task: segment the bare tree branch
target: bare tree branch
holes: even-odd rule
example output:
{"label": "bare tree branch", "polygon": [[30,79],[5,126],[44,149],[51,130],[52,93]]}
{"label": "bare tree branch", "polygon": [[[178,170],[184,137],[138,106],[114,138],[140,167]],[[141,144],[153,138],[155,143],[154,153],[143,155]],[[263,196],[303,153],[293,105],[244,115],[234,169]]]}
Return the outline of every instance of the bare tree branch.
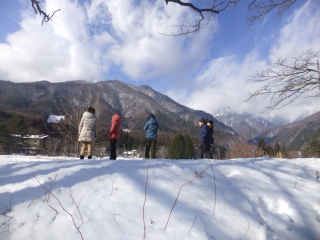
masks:
{"label": "bare tree branch", "polygon": [[[254,92],[249,94],[249,97],[244,101],[250,101],[255,99],[258,97],[265,99],[269,98],[270,102],[268,106],[263,110],[265,111],[282,108],[295,100],[305,93],[311,93],[313,90],[318,89],[320,82],[319,75],[319,71],[317,68],[317,61],[320,57],[320,52],[315,52],[311,50],[309,50],[292,55],[285,58],[281,58],[277,57],[275,61],[269,63],[267,68],[259,71],[254,75],[250,77],[249,81],[255,83],[261,83],[265,84],[261,88]],[[320,97],[319,93],[313,96]]]}
{"label": "bare tree branch", "polygon": [[177,28],[181,31],[177,33],[167,34],[161,34],[169,36],[182,36],[199,32],[202,28],[206,27],[214,15],[219,13],[225,10],[231,5],[236,6],[240,2],[247,4],[248,8],[247,25],[250,26],[256,21],[264,17],[271,12],[275,12],[278,17],[281,17],[283,13],[291,7],[297,0],[251,0],[248,2],[244,2],[244,0],[217,0],[197,1],[197,4],[193,3],[196,0],[190,0],[190,2],[186,2],[179,0],[165,0],[167,6],[169,2],[185,7],[187,7],[199,14],[199,18],[194,23],[190,23],[190,21],[187,21],[180,25],[172,26]]}
{"label": "bare tree branch", "polygon": [[[218,14],[228,8],[230,4],[237,5],[235,4],[239,2],[242,0],[223,0],[219,1],[215,0],[209,1],[208,7],[202,7],[194,5],[192,2],[185,2],[178,0],[165,0],[166,4],[170,2],[186,7],[190,8],[195,11],[199,14],[199,19],[194,21],[196,22],[194,23],[187,22],[180,25],[173,26],[173,27],[181,29],[179,33],[166,34],[161,33],[164,35],[171,36],[184,36],[189,34],[193,34],[198,32],[208,24],[208,23],[212,18],[214,14]],[[206,20],[204,23],[202,21]]]}
{"label": "bare tree branch", "polygon": [[40,6],[40,2],[36,0],[31,0],[31,3],[34,10],[37,15],[39,11],[40,16],[41,15],[43,15],[42,24],[42,26],[44,22],[48,22],[48,21],[52,20],[52,19],[56,12],[60,11],[62,9],[54,10],[54,11],[51,15],[46,13],[47,12],[44,12]]}
{"label": "bare tree branch", "polygon": [[291,7],[296,1],[297,0],[254,0],[249,3],[248,8],[249,13],[247,21],[247,25],[251,25],[256,21],[259,19],[263,18],[269,13],[272,11],[276,11],[277,17],[281,17],[283,13]]}
{"label": "bare tree branch", "polygon": [[209,167],[213,167],[212,166],[215,162],[215,161],[211,163],[209,160],[210,164],[209,166],[208,166],[202,171],[198,174],[196,174],[196,175],[193,179],[188,182],[187,182],[182,185],[181,185],[176,198],[174,203],[172,207],[168,218],[166,224],[164,228],[164,230],[166,230],[166,226],[167,227],[170,220],[171,215],[176,204],[179,197],[181,191],[183,187],[189,184],[190,184],[200,176],[198,175],[201,175],[205,173]]}
{"label": "bare tree branch", "polygon": [[107,119],[106,106],[100,103],[102,91],[101,89],[96,93],[94,92],[85,85],[81,85],[74,89],[74,94],[65,95],[62,93],[57,93],[53,104],[56,110],[59,115],[65,116],[65,120],[58,123],[54,123],[55,128],[60,135],[63,136],[62,149],[63,153],[69,156],[74,156],[78,154],[80,150],[80,146],[78,140],[78,128],[83,114],[89,106],[93,106],[96,110],[97,123],[97,131],[98,135],[95,141],[95,146],[94,151],[96,151],[99,147],[103,146],[107,146],[108,133],[105,129],[108,124]]}
{"label": "bare tree branch", "polygon": [[257,147],[251,144],[250,144],[244,139],[239,138],[230,142],[228,148],[227,157],[231,159],[232,158],[255,158],[260,156],[260,152],[261,152]]}
{"label": "bare tree branch", "polygon": [[144,238],[146,238],[146,233],[145,218],[145,206],[147,198],[147,190],[148,176],[148,172],[150,161],[149,159],[147,167],[147,175],[145,187],[145,198],[143,206],[143,215],[144,231]]}
{"label": "bare tree branch", "polygon": [[[75,220],[72,214],[67,211],[63,206],[60,200],[52,193],[51,188],[50,190],[44,187],[40,182],[35,175],[34,173],[33,175],[34,177],[39,184],[46,192],[54,197],[58,202],[60,206],[71,218],[75,227],[80,235],[82,239],[82,240],[84,239],[79,227],[76,225]],[[50,204],[49,206],[51,207]]]}

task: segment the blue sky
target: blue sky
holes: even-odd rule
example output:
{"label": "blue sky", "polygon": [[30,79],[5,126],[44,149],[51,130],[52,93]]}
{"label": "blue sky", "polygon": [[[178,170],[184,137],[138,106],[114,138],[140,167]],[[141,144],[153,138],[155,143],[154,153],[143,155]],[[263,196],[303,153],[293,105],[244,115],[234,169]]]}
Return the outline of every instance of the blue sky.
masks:
{"label": "blue sky", "polygon": [[[119,1],[101,0],[84,1],[56,0],[41,1],[42,7],[48,12],[61,8],[54,20],[41,26],[41,16],[35,15],[29,0],[1,0],[0,5],[2,12],[0,19],[0,79],[21,82],[39,81],[44,79],[54,82],[82,79],[89,81],[118,80],[135,85],[149,85],[160,92],[168,95],[178,102],[195,109],[201,109],[212,113],[220,108],[229,107],[239,112],[259,113],[266,102],[256,102],[242,103],[248,93],[260,87],[247,82],[248,76],[263,68],[273,56],[283,56],[311,48],[320,51],[320,6],[317,0],[299,1],[279,19],[272,13],[249,28],[245,25],[247,12],[244,2],[215,16],[201,32],[183,37],[170,37],[163,35],[177,30],[171,26],[180,24],[184,21],[194,21],[197,17],[196,13],[172,3],[165,5],[165,1],[140,1],[138,5],[136,0]],[[287,107],[269,114],[280,114],[292,120],[303,112],[313,113],[320,110],[317,98],[302,98]]]}

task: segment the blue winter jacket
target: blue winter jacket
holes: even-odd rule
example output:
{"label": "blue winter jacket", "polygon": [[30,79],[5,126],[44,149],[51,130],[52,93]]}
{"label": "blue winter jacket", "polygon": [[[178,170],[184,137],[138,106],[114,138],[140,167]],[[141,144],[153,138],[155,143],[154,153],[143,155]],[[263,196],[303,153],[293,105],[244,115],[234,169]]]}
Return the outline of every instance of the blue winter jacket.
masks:
{"label": "blue winter jacket", "polygon": [[157,133],[159,126],[159,125],[156,119],[154,118],[150,118],[150,120],[145,124],[144,129],[146,132],[146,138],[157,138]]}
{"label": "blue winter jacket", "polygon": [[200,131],[200,142],[212,143],[211,142],[211,138],[209,130],[206,124],[205,123],[201,126]]}

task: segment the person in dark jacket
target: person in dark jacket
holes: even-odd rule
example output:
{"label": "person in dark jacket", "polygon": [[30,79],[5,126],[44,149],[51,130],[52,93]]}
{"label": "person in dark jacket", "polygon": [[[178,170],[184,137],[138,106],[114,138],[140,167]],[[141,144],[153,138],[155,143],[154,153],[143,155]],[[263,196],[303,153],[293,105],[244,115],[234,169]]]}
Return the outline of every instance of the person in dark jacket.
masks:
{"label": "person in dark jacket", "polygon": [[149,159],[149,154],[151,149],[151,158],[154,159],[155,157],[156,147],[157,133],[159,126],[159,125],[154,114],[150,114],[148,118],[148,120],[144,127],[144,131],[146,131],[146,145],[145,158]]}
{"label": "person in dark jacket", "polygon": [[118,114],[114,114],[111,121],[112,121],[108,136],[110,140],[110,145],[111,149],[110,158],[108,159],[112,160],[116,160],[117,155],[116,150],[116,146],[118,139],[119,141],[120,131],[120,121],[121,119],[119,115]]}
{"label": "person in dark jacket", "polygon": [[210,147],[211,142],[211,138],[208,127],[207,128],[206,120],[202,118],[199,120],[200,134],[200,154],[199,158],[203,158],[204,154],[206,154],[206,158],[208,159],[212,159],[212,155]]}
{"label": "person in dark jacket", "polygon": [[88,159],[92,159],[92,150],[93,144],[97,135],[96,121],[95,110],[93,107],[88,107],[88,109],[84,112],[80,122],[78,132],[79,136],[78,141],[79,141],[83,144],[82,145],[80,153],[80,159],[84,159],[85,152],[87,149],[88,155]]}
{"label": "person in dark jacket", "polygon": [[213,144],[214,144],[213,132],[214,134],[213,122],[214,121],[210,120],[208,121],[207,122],[207,126],[209,131],[209,135],[211,138],[211,139],[210,143]]}

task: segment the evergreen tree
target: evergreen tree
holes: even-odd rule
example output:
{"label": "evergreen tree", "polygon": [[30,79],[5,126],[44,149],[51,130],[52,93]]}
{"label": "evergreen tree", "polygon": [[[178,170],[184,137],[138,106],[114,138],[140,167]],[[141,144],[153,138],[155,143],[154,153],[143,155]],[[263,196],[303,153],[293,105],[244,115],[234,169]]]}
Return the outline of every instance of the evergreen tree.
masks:
{"label": "evergreen tree", "polygon": [[9,143],[10,136],[10,132],[9,130],[6,122],[2,122],[1,124],[0,122],[0,144],[3,150],[7,154],[9,154],[8,141]]}
{"label": "evergreen tree", "polygon": [[24,142],[23,142],[21,137],[19,136],[25,134],[27,127],[26,123],[23,117],[15,115],[9,119],[5,122],[0,123],[0,143],[3,149],[6,153],[11,155],[14,147],[20,147],[24,145]]}
{"label": "evergreen tree", "polygon": [[194,151],[193,144],[190,138],[186,133],[186,135],[178,134],[173,139],[170,145],[169,152],[169,158],[172,159],[192,159],[194,156]]}
{"label": "evergreen tree", "polygon": [[283,157],[286,158],[288,157],[288,153],[286,148],[284,144],[283,143],[282,148]]}
{"label": "evergreen tree", "polygon": [[256,147],[262,151],[266,151],[266,146],[264,138],[261,138],[258,142],[258,146]]}
{"label": "evergreen tree", "polygon": [[312,157],[320,157],[320,142],[319,140],[315,140],[311,142],[309,147],[304,151],[304,155]]}
{"label": "evergreen tree", "polygon": [[274,155],[274,151],[272,147],[273,146],[267,145],[266,148],[266,150],[265,150],[268,156],[273,156]]}
{"label": "evergreen tree", "polygon": [[174,137],[170,145],[169,152],[169,158],[172,159],[184,159],[185,157],[185,150],[184,137],[180,133]]}
{"label": "evergreen tree", "polygon": [[184,136],[184,141],[185,157],[187,159],[193,159],[194,157],[194,149],[193,144],[190,138],[186,133]]}
{"label": "evergreen tree", "polygon": [[275,155],[279,153],[281,149],[280,145],[278,141],[277,140],[274,146],[274,150],[273,148],[274,152],[274,156]]}

